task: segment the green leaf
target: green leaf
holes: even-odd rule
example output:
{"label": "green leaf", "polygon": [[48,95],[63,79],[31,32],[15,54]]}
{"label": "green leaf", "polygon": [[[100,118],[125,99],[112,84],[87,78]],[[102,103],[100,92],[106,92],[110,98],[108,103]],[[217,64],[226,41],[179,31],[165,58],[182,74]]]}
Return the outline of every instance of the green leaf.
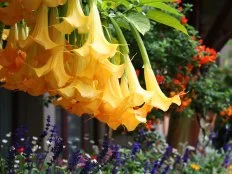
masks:
{"label": "green leaf", "polygon": [[176,18],[165,13],[157,10],[151,10],[147,12],[147,17],[155,21],[166,25],[174,28],[188,35],[186,28],[180,23],[180,21],[176,19]]}
{"label": "green leaf", "polygon": [[102,3],[102,7],[103,9],[107,9],[109,8],[114,9],[118,7],[119,5],[123,5],[124,6],[128,9],[132,7],[133,5],[126,0],[120,0],[114,1],[116,0],[104,0]]}
{"label": "green leaf", "polygon": [[183,15],[177,11],[179,10],[177,10],[174,8],[173,8],[170,6],[164,3],[160,2],[151,2],[153,3],[148,3],[145,5],[152,7],[159,8],[157,9],[163,10],[176,15],[181,16]]}
{"label": "green leaf", "polygon": [[175,2],[175,0],[140,0],[139,3],[142,4],[146,5],[150,3],[157,2]]}
{"label": "green leaf", "polygon": [[150,30],[150,22],[148,18],[144,15],[143,14],[131,12],[132,13],[130,13],[126,16],[124,16],[128,22],[133,24],[140,33],[144,35],[146,32]]}

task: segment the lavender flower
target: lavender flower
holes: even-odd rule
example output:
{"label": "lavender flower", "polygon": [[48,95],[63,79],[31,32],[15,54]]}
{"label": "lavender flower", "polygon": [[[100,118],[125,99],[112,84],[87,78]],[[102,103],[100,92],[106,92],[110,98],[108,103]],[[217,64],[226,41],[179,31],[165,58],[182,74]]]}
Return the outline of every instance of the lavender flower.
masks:
{"label": "lavender flower", "polygon": [[160,166],[160,162],[159,161],[155,161],[153,167],[151,171],[151,174],[157,174],[157,167]]}
{"label": "lavender flower", "polygon": [[120,166],[121,163],[121,159],[119,150],[119,146],[118,145],[114,145],[110,148],[112,148],[112,159],[116,160],[115,161],[115,166]]}
{"label": "lavender flower", "polygon": [[117,174],[118,173],[117,166],[114,166],[113,171],[112,169],[112,174]]}
{"label": "lavender flower", "polygon": [[81,157],[81,155],[80,150],[78,150],[73,153],[71,155],[68,161],[68,170],[71,171],[75,170],[75,168],[79,161]]}
{"label": "lavender flower", "polygon": [[222,166],[227,167],[230,165],[230,159],[231,161],[230,156],[230,155],[231,154],[227,153],[223,161]]}
{"label": "lavender flower", "polygon": [[162,173],[160,174],[165,174],[169,172],[170,168],[170,166],[166,166]]}
{"label": "lavender flower", "polygon": [[178,155],[175,157],[175,161],[173,165],[173,166],[177,166],[175,165],[178,164],[181,162],[181,157],[182,156]]}
{"label": "lavender flower", "polygon": [[226,146],[225,144],[223,148],[225,152],[230,152],[228,151],[232,150],[232,144],[226,144]]}
{"label": "lavender flower", "polygon": [[90,159],[88,159],[85,164],[85,166],[83,170],[84,173],[86,174],[90,173],[90,172],[94,166]]}
{"label": "lavender flower", "polygon": [[51,122],[50,124],[51,120],[51,119],[50,115],[48,115],[46,120],[46,122],[47,120],[45,129],[40,136],[41,139],[48,135],[48,132],[51,126]]}
{"label": "lavender flower", "polygon": [[146,174],[149,169],[149,162],[148,160],[145,164],[144,170],[144,174]]}
{"label": "lavender flower", "polygon": [[42,164],[46,157],[45,153],[38,153],[36,156],[36,164],[39,166]]}
{"label": "lavender flower", "polygon": [[162,166],[163,162],[170,156],[173,150],[174,149],[170,146],[169,145],[166,149],[165,153],[164,153],[162,158],[159,164],[159,166]]}
{"label": "lavender flower", "polygon": [[97,161],[101,162],[101,163],[105,161],[103,160],[107,153],[109,149],[110,145],[109,140],[107,136],[104,137],[103,145],[102,149],[97,157]]}
{"label": "lavender flower", "polygon": [[138,142],[134,142],[132,146],[131,153],[132,157],[133,156],[140,151],[141,147],[141,146]]}
{"label": "lavender flower", "polygon": [[54,146],[51,151],[53,152],[53,161],[55,161],[63,151],[63,149],[64,143],[62,138],[60,137],[55,137],[53,143],[54,141]]}
{"label": "lavender flower", "polygon": [[187,147],[182,158],[183,162],[186,163],[188,162],[190,151]]}

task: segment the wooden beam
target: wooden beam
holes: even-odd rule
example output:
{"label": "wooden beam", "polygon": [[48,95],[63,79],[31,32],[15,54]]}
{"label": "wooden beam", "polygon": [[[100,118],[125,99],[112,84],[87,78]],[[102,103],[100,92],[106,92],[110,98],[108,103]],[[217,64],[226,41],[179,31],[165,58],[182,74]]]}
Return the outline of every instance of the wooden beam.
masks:
{"label": "wooden beam", "polygon": [[218,38],[219,36],[219,32],[221,29],[221,28],[226,20],[226,19],[231,11],[232,7],[232,1],[230,0],[226,0],[221,10],[220,11],[219,15],[217,16],[215,21],[211,28],[209,30],[204,40],[204,44],[208,46],[213,47],[214,43]]}

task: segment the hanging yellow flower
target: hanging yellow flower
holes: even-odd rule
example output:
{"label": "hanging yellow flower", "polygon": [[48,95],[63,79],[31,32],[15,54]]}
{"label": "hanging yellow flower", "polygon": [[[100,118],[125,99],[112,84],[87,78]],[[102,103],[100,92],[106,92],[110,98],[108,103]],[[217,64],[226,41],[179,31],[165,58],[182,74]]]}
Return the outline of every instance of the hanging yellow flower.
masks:
{"label": "hanging yellow flower", "polygon": [[151,102],[150,103],[151,105],[160,109],[164,111],[167,111],[172,103],[179,105],[181,104],[181,101],[179,95],[175,95],[175,96],[169,98],[165,96],[165,95],[161,90],[159,86],[155,76],[153,72],[153,71],[150,66],[146,65],[144,65],[144,74],[146,86],[146,88],[148,91],[152,91],[154,92],[152,98]]}
{"label": "hanging yellow flower", "polygon": [[75,52],[81,56],[85,57],[89,55],[96,59],[110,58],[110,57],[114,56],[117,50],[118,45],[116,44],[112,44],[107,41],[104,35],[99,14],[97,7],[97,5],[95,1],[92,1],[91,6],[89,17],[89,22],[88,20],[89,26],[89,31],[87,40],[85,44],[80,48],[75,50]]}
{"label": "hanging yellow flower", "polygon": [[42,4],[38,10],[38,12],[35,26],[34,26],[33,30],[26,39],[27,40],[19,40],[19,44],[20,48],[26,49],[35,42],[39,44],[45,48],[46,49],[51,49],[59,45],[55,43],[50,39],[50,38],[48,30],[48,10],[46,5]]}
{"label": "hanging yellow flower", "polygon": [[[87,33],[89,29],[88,24],[88,17],[84,15],[83,11],[81,7],[80,0],[68,0],[68,6],[67,13],[66,17],[62,17],[63,21],[61,23],[54,25],[55,28],[62,32],[66,34],[70,34],[74,29],[78,29],[78,32],[81,33]],[[51,1],[53,0],[49,0]]]}

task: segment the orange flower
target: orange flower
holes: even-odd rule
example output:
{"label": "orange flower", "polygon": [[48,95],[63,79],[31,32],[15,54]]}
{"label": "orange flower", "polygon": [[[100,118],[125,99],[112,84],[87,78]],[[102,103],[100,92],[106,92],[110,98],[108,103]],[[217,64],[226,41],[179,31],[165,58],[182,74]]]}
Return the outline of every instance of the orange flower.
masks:
{"label": "orange flower", "polygon": [[147,124],[146,125],[147,130],[151,130],[151,129],[153,125],[153,121],[152,120],[148,120]]}
{"label": "orange flower", "polygon": [[174,0],[174,2],[178,4],[182,3],[182,0]]}
{"label": "orange flower", "polygon": [[188,72],[191,72],[194,66],[192,65],[194,64],[188,64],[187,67]]}
{"label": "orange flower", "polygon": [[156,77],[158,83],[161,84],[164,82],[164,76],[163,76],[159,74],[157,74]]}
{"label": "orange flower", "polygon": [[188,20],[184,15],[181,19],[181,22],[183,25],[187,23],[188,21]]}

